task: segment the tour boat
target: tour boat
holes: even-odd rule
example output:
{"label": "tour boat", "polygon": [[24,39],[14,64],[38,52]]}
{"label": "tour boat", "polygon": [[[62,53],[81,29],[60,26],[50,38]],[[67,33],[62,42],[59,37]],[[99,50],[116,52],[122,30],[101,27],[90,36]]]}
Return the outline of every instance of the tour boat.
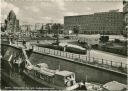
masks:
{"label": "tour boat", "polygon": [[34,66],[32,64],[31,66],[27,66],[25,70],[24,69],[24,74],[36,81],[44,86],[51,88],[57,89],[60,90],[74,90],[80,87],[80,83],[77,83],[75,80],[75,73],[68,71],[65,70],[61,71],[57,70],[53,70],[49,69],[46,65],[43,65],[46,63],[41,63]]}

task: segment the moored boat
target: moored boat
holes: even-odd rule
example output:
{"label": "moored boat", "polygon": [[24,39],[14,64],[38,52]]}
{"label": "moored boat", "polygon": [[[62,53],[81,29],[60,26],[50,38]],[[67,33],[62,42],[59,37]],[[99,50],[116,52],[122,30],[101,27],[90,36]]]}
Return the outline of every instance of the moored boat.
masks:
{"label": "moored boat", "polygon": [[[74,90],[80,87],[80,83],[77,83],[75,80],[75,73],[69,71],[63,70],[64,71],[54,70],[48,69],[48,67],[43,63],[41,63],[35,66],[31,65],[32,66],[27,66],[25,70],[23,71],[25,75],[26,75],[39,83],[47,87],[48,87],[61,90]],[[40,65],[42,64],[46,66],[44,66]]]}

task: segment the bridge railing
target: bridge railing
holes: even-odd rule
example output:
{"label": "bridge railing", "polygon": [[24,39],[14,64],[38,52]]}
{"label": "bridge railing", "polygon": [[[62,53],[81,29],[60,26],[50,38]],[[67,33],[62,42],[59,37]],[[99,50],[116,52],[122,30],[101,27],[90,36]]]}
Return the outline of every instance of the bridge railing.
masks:
{"label": "bridge railing", "polygon": [[111,60],[101,59],[94,57],[89,57],[86,55],[77,54],[68,52],[61,51],[47,48],[39,47],[35,46],[33,47],[34,51],[41,53],[50,54],[50,55],[59,56],[65,58],[72,59],[77,62],[84,63],[86,63],[94,65],[101,67],[108,68],[106,69],[111,69],[118,70],[122,72],[127,72],[127,68],[128,64],[127,63],[117,62]]}

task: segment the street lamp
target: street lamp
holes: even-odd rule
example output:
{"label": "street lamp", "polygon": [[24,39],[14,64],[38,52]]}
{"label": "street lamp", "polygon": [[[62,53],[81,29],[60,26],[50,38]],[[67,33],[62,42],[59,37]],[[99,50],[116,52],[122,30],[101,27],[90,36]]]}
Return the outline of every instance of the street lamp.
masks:
{"label": "street lamp", "polygon": [[87,45],[88,53],[89,60],[90,62],[90,57],[91,45],[89,44]]}

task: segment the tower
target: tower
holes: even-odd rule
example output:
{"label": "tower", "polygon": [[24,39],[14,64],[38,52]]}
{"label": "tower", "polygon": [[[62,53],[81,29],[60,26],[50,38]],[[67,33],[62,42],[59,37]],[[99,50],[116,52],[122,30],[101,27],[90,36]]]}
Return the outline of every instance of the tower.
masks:
{"label": "tower", "polygon": [[17,20],[16,16],[13,10],[11,10],[8,15],[6,21],[5,19],[6,31],[10,33],[18,32],[19,28],[19,20]]}

